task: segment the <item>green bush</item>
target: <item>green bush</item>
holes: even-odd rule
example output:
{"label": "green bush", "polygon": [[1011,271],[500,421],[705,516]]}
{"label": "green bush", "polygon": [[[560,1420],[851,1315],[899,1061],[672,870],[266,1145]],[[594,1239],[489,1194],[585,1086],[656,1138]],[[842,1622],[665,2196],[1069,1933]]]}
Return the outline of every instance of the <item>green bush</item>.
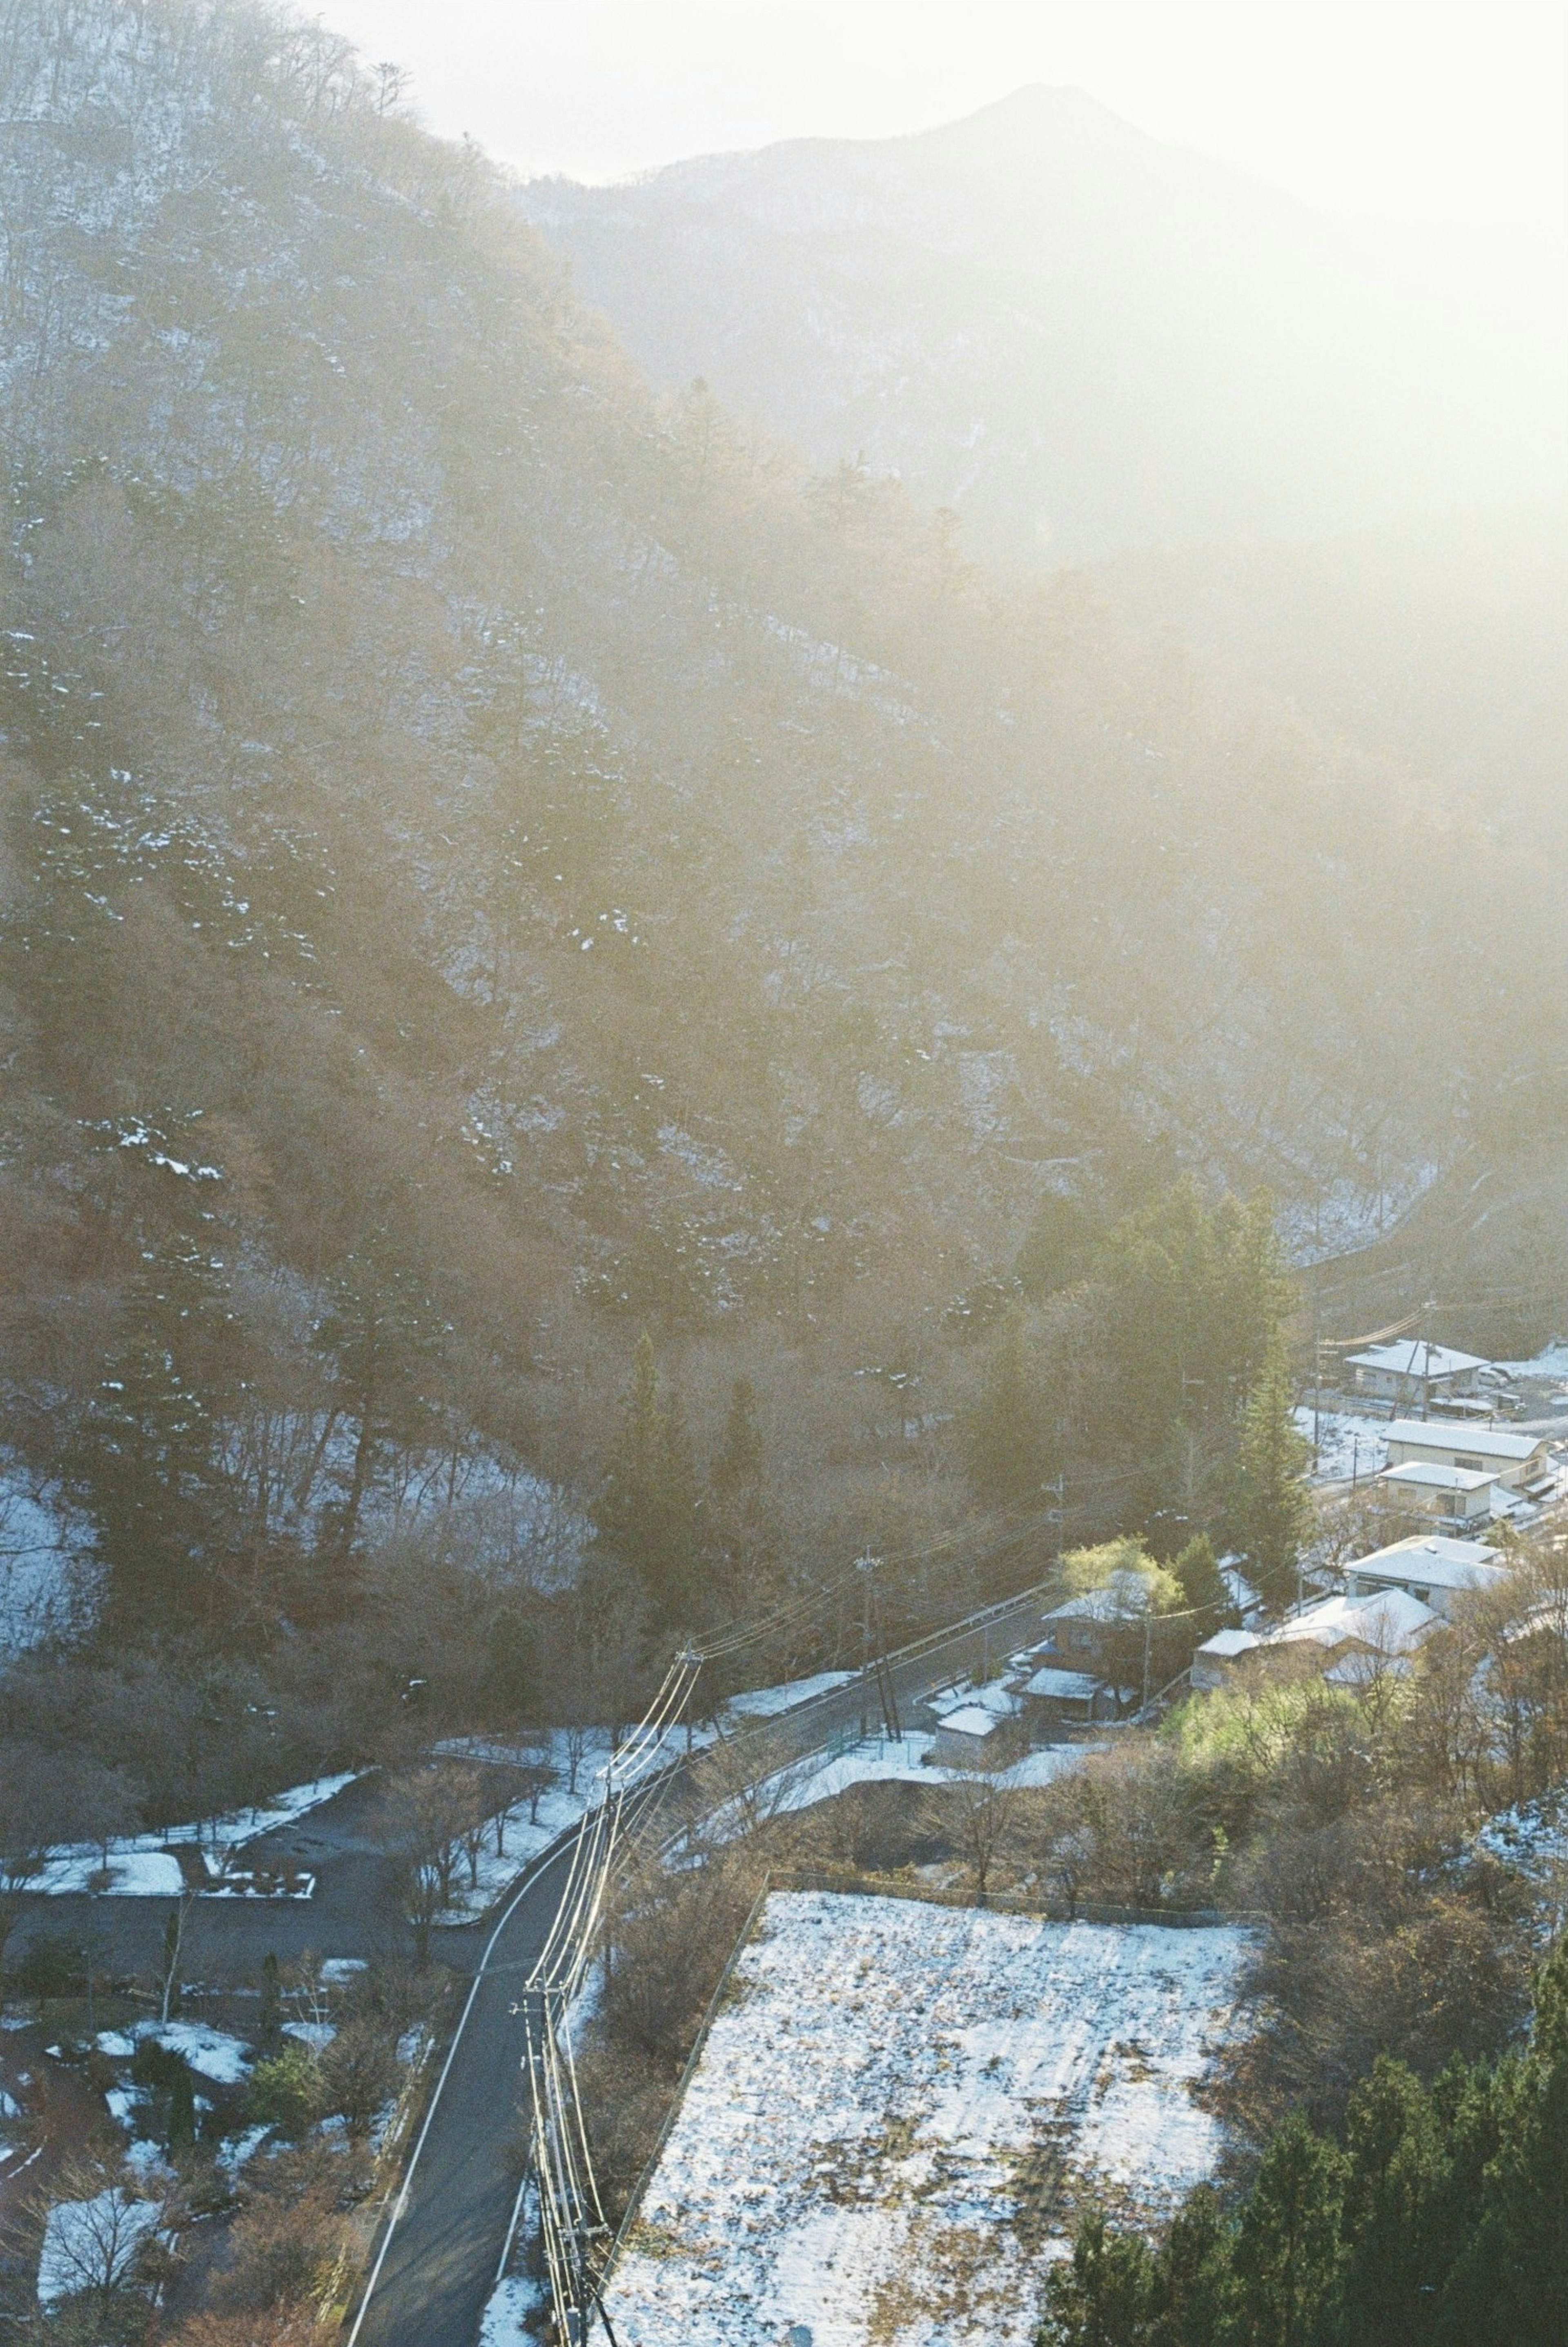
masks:
{"label": "green bush", "polygon": [[272,2125],[288,2137],[301,2136],[323,2112],[325,2098],[320,2066],[313,2055],[302,2045],[290,2044],[278,2054],[256,2064],[247,2095],[247,2109],[252,2123]]}

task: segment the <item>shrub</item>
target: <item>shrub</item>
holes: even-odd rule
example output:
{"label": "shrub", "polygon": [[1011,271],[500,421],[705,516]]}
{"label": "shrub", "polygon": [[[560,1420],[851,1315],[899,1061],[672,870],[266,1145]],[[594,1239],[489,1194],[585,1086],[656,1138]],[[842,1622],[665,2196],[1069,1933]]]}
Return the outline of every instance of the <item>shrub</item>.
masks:
{"label": "shrub", "polygon": [[251,2079],[246,2104],[252,2123],[275,2125],[285,2136],[296,2137],[304,2132],[323,2112],[325,2105],[321,2066],[313,2054],[303,2045],[291,2043],[276,2055],[258,2063]]}

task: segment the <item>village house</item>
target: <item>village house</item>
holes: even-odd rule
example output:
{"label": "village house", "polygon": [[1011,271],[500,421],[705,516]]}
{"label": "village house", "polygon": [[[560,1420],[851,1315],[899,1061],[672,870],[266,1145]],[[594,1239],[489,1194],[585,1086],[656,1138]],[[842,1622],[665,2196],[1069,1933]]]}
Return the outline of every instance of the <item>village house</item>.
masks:
{"label": "village house", "polygon": [[1309,1657],[1330,1684],[1360,1684],[1374,1671],[1408,1668],[1409,1658],[1440,1623],[1439,1613],[1401,1588],[1393,1588],[1367,1596],[1334,1595],[1306,1607],[1263,1631],[1224,1630],[1199,1647],[1192,1665],[1192,1686],[1201,1691],[1225,1686],[1243,1669],[1266,1665],[1273,1659],[1301,1661]]}
{"label": "village house", "polygon": [[1388,1429],[1388,1463],[1391,1468],[1409,1463],[1441,1464],[1465,1471],[1488,1473],[1505,1488],[1532,1497],[1545,1496],[1555,1487],[1555,1472],[1548,1437],[1494,1426],[1443,1424],[1438,1421],[1398,1419]]}
{"label": "village house", "polygon": [[1452,1524],[1483,1523],[1501,1511],[1496,1506],[1498,1477],[1485,1469],[1469,1470],[1447,1464],[1423,1460],[1410,1460],[1384,1469],[1375,1480],[1374,1488],[1381,1504],[1402,1514],[1422,1513]]}
{"label": "village house", "polygon": [[1409,1337],[1371,1347],[1348,1359],[1358,1390],[1399,1405],[1409,1403],[1424,1413],[1437,1396],[1475,1396],[1481,1373],[1491,1366],[1481,1358],[1423,1339]]}
{"label": "village house", "polygon": [[1494,1550],[1479,1542],[1438,1535],[1420,1535],[1399,1541],[1356,1561],[1346,1568],[1346,1595],[1355,1598],[1372,1596],[1391,1589],[1401,1590],[1446,1618],[1456,1597],[1465,1591],[1492,1585],[1505,1571]]}

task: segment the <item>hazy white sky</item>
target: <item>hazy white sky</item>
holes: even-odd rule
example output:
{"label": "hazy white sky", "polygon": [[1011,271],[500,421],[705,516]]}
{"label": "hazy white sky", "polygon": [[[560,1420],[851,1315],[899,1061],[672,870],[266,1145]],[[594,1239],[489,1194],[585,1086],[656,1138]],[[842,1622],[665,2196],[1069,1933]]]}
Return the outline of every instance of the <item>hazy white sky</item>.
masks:
{"label": "hazy white sky", "polygon": [[1240,0],[1238,5],[1061,5],[1031,0],[326,0],[321,13],[375,59],[391,58],[412,69],[412,94],[434,129],[468,135],[522,170],[609,179],[682,157],[801,135],[887,136],[957,117],[1030,81],[1080,85],[1143,128],[1201,148],[1341,214],[1440,222],[1514,223],[1532,238],[1558,241],[1568,211],[1563,115],[1568,13],[1563,5],[1435,5],[1433,0],[1365,0],[1356,5]]}

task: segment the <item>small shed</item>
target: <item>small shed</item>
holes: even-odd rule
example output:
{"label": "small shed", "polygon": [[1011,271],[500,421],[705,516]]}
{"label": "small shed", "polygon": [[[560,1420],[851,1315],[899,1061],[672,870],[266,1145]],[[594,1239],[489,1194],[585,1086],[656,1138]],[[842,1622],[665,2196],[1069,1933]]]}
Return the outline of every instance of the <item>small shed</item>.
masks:
{"label": "small shed", "polygon": [[1047,1665],[1034,1671],[1020,1688],[1025,1721],[1032,1731],[1047,1730],[1057,1725],[1091,1722],[1114,1707],[1113,1698],[1095,1676]]}
{"label": "small shed", "polygon": [[1191,1684],[1195,1690],[1211,1691],[1225,1685],[1243,1658],[1257,1650],[1265,1643],[1259,1633],[1241,1628],[1224,1628],[1196,1648],[1191,1666]]}
{"label": "small shed", "polygon": [[1001,1732],[1009,1726],[1008,1717],[977,1704],[968,1704],[943,1716],[936,1726],[929,1757],[934,1764],[962,1768],[983,1768],[998,1766],[1007,1740]]}

